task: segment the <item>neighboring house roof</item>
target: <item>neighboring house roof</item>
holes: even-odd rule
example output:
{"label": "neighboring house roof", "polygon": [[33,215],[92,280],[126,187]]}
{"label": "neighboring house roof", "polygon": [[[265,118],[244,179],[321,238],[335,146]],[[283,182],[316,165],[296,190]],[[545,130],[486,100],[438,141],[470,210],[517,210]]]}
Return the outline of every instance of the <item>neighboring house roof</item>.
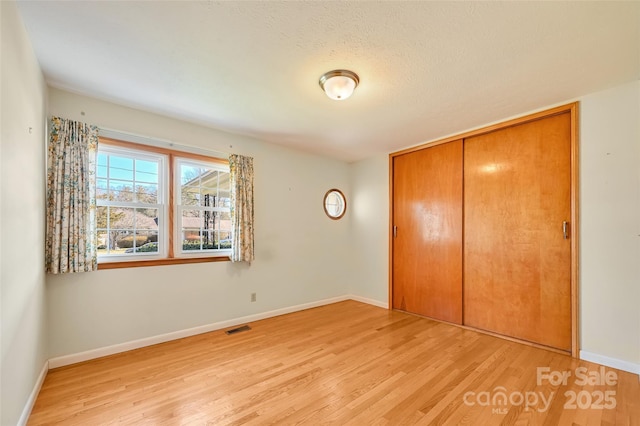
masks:
{"label": "neighboring house roof", "polygon": [[[194,217],[182,217],[182,226],[185,228],[200,228],[202,222],[200,218]],[[220,230],[231,230],[231,220],[220,220]]]}
{"label": "neighboring house roof", "polygon": [[[199,187],[200,185],[204,187],[214,187],[218,186],[221,188],[229,188],[229,172],[221,172],[218,170],[209,170],[203,174],[194,178],[187,182],[182,185],[183,188],[194,187]],[[220,180],[213,184],[214,179],[218,179],[220,176]]]}
{"label": "neighboring house roof", "polygon": [[158,228],[155,218],[147,216],[139,212],[134,213],[132,209],[114,209],[114,212],[120,216],[117,220],[110,224],[112,228],[130,229],[134,227],[134,216],[135,218],[135,224],[137,229],[144,229],[157,230]]}

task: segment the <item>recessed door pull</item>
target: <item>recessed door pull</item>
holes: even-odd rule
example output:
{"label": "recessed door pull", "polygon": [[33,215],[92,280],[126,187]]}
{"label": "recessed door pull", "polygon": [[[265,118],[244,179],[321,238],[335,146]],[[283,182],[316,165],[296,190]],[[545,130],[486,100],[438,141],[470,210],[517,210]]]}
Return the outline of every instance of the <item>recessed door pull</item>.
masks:
{"label": "recessed door pull", "polygon": [[563,221],[562,228],[563,232],[563,236],[565,240],[569,238],[568,229],[568,223],[567,221]]}

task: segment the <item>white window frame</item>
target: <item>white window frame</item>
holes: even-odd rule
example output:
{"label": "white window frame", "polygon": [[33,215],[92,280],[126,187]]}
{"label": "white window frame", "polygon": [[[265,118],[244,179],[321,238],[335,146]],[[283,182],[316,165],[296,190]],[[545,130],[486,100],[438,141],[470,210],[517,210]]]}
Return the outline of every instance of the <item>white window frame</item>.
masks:
{"label": "white window frame", "polygon": [[98,146],[98,154],[103,153],[110,155],[117,155],[122,157],[150,161],[158,162],[158,183],[157,204],[135,202],[113,201],[98,199],[96,201],[96,207],[106,206],[113,207],[146,208],[155,208],[158,212],[158,240],[159,250],[155,252],[123,254],[98,254],[98,263],[122,262],[152,260],[157,259],[166,258],[168,254],[168,194],[169,178],[167,175],[167,169],[168,159],[167,155],[106,144]]}
{"label": "white window frame", "polygon": [[231,254],[232,249],[207,249],[196,251],[187,251],[183,250],[182,226],[182,214],[183,210],[195,210],[215,212],[221,213],[226,212],[230,213],[230,208],[222,207],[208,207],[200,206],[182,205],[180,171],[181,165],[188,165],[207,168],[227,173],[230,171],[228,164],[224,165],[216,162],[210,162],[192,159],[187,157],[181,157],[177,153],[174,159],[174,234],[173,238],[174,244],[174,258],[190,258],[218,256],[227,256]]}

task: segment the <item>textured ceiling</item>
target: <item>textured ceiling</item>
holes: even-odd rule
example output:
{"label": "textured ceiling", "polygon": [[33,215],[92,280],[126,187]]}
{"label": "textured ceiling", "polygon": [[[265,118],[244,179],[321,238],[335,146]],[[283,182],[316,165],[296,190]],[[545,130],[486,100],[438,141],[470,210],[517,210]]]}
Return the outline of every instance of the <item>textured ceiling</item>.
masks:
{"label": "textured ceiling", "polygon": [[[396,150],[640,78],[640,2],[274,2],[117,1],[95,2],[59,1],[18,1],[19,8],[49,85],[178,118],[349,161]],[[358,72],[361,82],[351,99],[333,102],[319,89],[318,78],[326,71],[343,67]]]}

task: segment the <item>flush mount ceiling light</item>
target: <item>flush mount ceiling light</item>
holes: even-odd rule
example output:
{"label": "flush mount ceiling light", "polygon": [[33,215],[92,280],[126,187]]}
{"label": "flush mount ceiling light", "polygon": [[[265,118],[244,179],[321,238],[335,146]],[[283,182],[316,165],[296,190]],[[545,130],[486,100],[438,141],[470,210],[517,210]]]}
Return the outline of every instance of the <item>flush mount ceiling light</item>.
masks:
{"label": "flush mount ceiling light", "polygon": [[324,90],[328,97],[335,100],[343,100],[349,98],[359,83],[359,79],[358,75],[351,71],[347,70],[333,70],[322,75],[319,80],[320,87]]}

